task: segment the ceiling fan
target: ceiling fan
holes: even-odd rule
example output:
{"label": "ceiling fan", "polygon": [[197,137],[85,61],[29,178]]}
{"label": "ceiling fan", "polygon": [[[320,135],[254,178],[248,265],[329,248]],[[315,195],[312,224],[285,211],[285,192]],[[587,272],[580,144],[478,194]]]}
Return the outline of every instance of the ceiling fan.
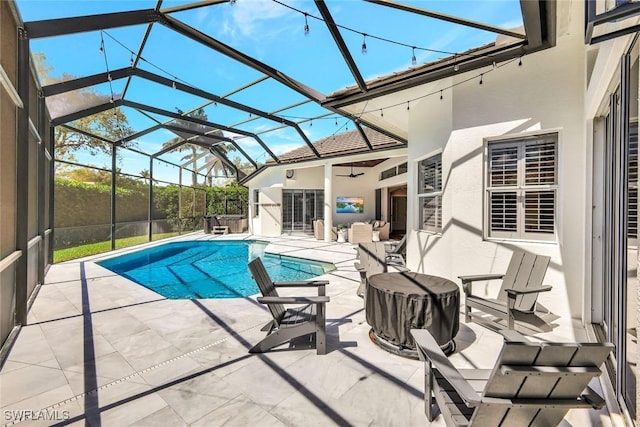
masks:
{"label": "ceiling fan", "polygon": [[346,175],[335,175],[337,176],[346,177],[355,178],[359,176],[364,175],[364,172],[359,173],[355,174],[353,172],[353,164],[351,164],[351,170],[350,174]]}

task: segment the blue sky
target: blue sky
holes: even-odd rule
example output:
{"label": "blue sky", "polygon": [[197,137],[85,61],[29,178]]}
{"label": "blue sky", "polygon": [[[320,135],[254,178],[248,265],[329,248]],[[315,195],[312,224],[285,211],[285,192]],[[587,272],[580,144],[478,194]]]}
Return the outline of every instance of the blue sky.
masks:
{"label": "blue sky", "polygon": [[[354,80],[333,41],[325,23],[315,18],[321,16],[313,1],[285,0],[258,0],[237,0],[235,4],[227,3],[173,13],[171,16],[325,94],[354,84]],[[360,1],[340,0],[326,3],[336,23],[345,27],[340,32],[364,78],[368,79],[409,68],[414,51],[419,65],[449,55],[431,52],[426,49],[457,53],[494,41],[495,34],[448,23]],[[221,96],[264,76],[260,73],[180,35],[161,25],[155,23],[142,56],[146,59],[138,67]],[[109,71],[129,66],[132,51],[137,51],[147,25],[140,25],[31,41],[32,51],[44,53],[56,76],[67,73],[78,77],[106,72],[105,56],[98,51],[103,38]],[[126,95],[127,99],[173,111],[187,111],[204,105],[209,120],[257,133],[278,127],[276,123],[262,119],[257,120],[243,112],[219,105],[208,105],[206,100],[135,78]],[[414,1],[404,0],[403,3],[509,29],[522,25],[519,2],[515,0],[467,1]],[[52,1],[18,0],[18,7],[24,22],[37,20],[153,8],[156,1]],[[228,97],[233,100],[269,112],[300,102],[305,98],[269,79]],[[276,114],[303,123],[301,127],[310,140],[317,140],[343,129],[347,121],[334,115],[311,122],[304,120],[328,112],[314,103],[307,103]],[[261,134],[276,154],[290,150],[304,143],[297,132],[284,128]],[[162,129],[142,138],[137,143],[141,150],[154,153],[161,144],[176,136]],[[154,121],[134,110],[125,109],[131,127],[138,131],[153,125]],[[265,161],[266,153],[249,137],[237,141],[257,161]],[[116,98],[124,89],[124,80],[111,83]],[[187,2],[164,1],[160,9],[181,5]],[[94,89],[108,96],[111,88],[106,84]],[[305,11],[310,34],[304,35]],[[173,154],[166,157],[176,162],[182,155]],[[360,52],[363,41],[367,43],[367,54]],[[127,161],[138,164],[141,160],[134,156]],[[380,40],[376,37],[388,39],[406,46]],[[98,165],[106,164],[100,159],[95,159]],[[168,118],[157,116],[162,122]]]}

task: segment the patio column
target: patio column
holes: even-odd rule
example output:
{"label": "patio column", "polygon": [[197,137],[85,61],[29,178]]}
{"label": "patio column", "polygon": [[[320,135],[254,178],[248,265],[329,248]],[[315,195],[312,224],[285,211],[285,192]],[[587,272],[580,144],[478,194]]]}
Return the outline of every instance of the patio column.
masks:
{"label": "patio column", "polygon": [[325,164],[324,169],[324,231],[325,241],[331,242],[332,232],[332,198],[333,200],[332,191],[332,164]]}

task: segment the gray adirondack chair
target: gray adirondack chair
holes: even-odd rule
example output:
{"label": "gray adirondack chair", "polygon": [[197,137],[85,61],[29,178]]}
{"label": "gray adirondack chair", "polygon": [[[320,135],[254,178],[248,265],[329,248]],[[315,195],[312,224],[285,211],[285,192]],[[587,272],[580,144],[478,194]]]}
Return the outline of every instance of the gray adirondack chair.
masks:
{"label": "gray adirondack chair", "polygon": [[432,395],[448,427],[459,426],[556,426],[561,422],[570,408],[601,409],[605,404],[604,400],[587,385],[591,379],[601,374],[600,367],[613,347],[611,343],[531,343],[516,331],[504,330],[506,341],[493,370],[468,369],[459,371],[446,357],[427,329],[415,329],[411,331],[417,345],[419,357],[425,364],[425,413],[429,421],[433,421],[434,416]]}
{"label": "gray adirondack chair", "polygon": [[363,297],[366,285],[366,281],[369,276],[379,273],[387,272],[385,247],[383,243],[377,242],[372,242],[370,243],[360,243],[358,247],[358,261],[354,263],[355,268],[360,274],[361,282],[357,290],[357,295]]}
{"label": "gray adirondack chair", "polygon": [[[259,257],[249,263],[248,267],[263,296],[257,298],[258,302],[267,305],[273,319],[261,329],[268,332],[266,337],[250,349],[250,353],[261,353],[299,337],[315,334],[316,351],[318,355],[326,354],[325,304],[331,300],[325,293],[325,286],[330,283],[325,280],[295,281],[283,282],[273,282]],[[318,296],[300,297],[284,297],[278,296],[277,287],[284,288],[317,288]],[[284,304],[307,304],[300,307],[285,309]]]}
{"label": "gray adirondack chair", "polygon": [[[474,318],[485,321],[484,317],[475,315],[471,310],[474,308],[497,317],[507,320],[508,329],[514,329],[516,321],[524,322],[537,329],[544,331],[551,331],[551,327],[539,314],[537,299],[539,293],[550,291],[553,287],[541,285],[550,261],[550,257],[517,251],[513,253],[510,263],[505,274],[493,274],[460,276],[465,296],[465,322],[469,322]],[[472,293],[472,282],[502,279],[502,285],[496,298],[485,298]]]}
{"label": "gray adirondack chair", "polygon": [[353,264],[356,269],[360,274],[361,282],[357,291],[357,296],[364,296],[367,278],[374,274],[383,273],[388,271],[388,266],[392,266],[396,271],[409,271],[404,265],[404,260],[402,263],[391,261],[386,250],[385,244],[381,242],[371,242],[367,243],[360,243],[358,247],[358,261]]}
{"label": "gray adirondack chair", "polygon": [[386,252],[386,260],[388,264],[400,265],[404,266],[406,265],[404,257],[406,253],[407,239],[408,234],[405,234],[400,241],[394,244],[387,244],[388,248]]}

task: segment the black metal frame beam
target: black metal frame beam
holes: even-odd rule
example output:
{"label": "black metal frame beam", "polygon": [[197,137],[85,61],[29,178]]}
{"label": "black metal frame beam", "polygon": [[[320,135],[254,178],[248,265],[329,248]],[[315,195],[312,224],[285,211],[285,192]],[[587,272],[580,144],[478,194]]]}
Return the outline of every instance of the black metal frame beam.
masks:
{"label": "black metal frame beam", "polygon": [[325,23],[337,46],[342,56],[350,70],[357,84],[361,91],[367,91],[367,85],[358,68],[347,46],[346,45],[334,20],[324,1],[325,0],[314,0],[315,4],[323,18]]}
{"label": "black metal frame beam", "polygon": [[[329,96],[325,102],[320,104],[325,108],[334,110],[392,93],[418,86],[477,69],[513,59],[535,51],[527,47],[525,42],[519,42],[514,45],[498,48],[492,47],[482,51],[483,53],[461,61],[452,59],[443,60],[428,66],[418,68],[406,73],[402,73],[369,85],[369,92],[349,91]],[[361,122],[374,129],[380,131],[377,127],[368,123],[360,117]],[[398,139],[398,135],[392,135],[387,131],[381,132]],[[536,50],[541,50],[551,46],[540,46]],[[458,71],[454,68],[457,63]]]}
{"label": "black metal frame beam", "polygon": [[58,126],[63,127],[71,131],[76,133],[81,134],[90,138],[94,138],[101,141],[111,144],[115,142],[115,141],[110,140],[101,136],[82,130],[76,128],[67,124],[63,124]]}
{"label": "black metal frame beam", "polygon": [[28,283],[28,264],[29,258],[28,253],[29,249],[28,244],[29,237],[28,232],[29,210],[29,159],[30,141],[29,122],[30,100],[30,62],[29,41],[24,28],[18,28],[17,37],[17,92],[22,102],[22,108],[16,108],[17,121],[16,134],[16,197],[15,244],[16,250],[22,252],[15,264],[15,313],[14,320],[16,325],[22,326],[27,324]]}
{"label": "black metal frame beam", "polygon": [[52,125],[56,126],[68,123],[78,119],[100,113],[121,106],[123,100],[117,99],[112,102],[107,102],[81,110],[62,116],[60,116],[52,120]]}
{"label": "black metal frame beam", "polygon": [[79,78],[52,84],[42,87],[43,95],[46,97],[84,88],[108,82],[110,76],[112,81],[135,75],[135,69],[128,67],[107,72],[101,73]]}
{"label": "black metal frame beam", "polygon": [[159,10],[164,14],[185,11],[216,4],[227,3],[230,1],[228,0],[204,0],[201,1],[163,9]]}
{"label": "black metal frame beam", "polygon": [[585,15],[585,44],[594,44],[638,31],[638,25],[634,25],[630,27],[593,37],[593,33],[596,26],[626,19],[640,14],[640,4],[636,2],[630,2],[619,5],[609,11],[597,15],[596,6],[596,0],[586,0]]}
{"label": "black metal frame beam", "polygon": [[91,15],[28,22],[24,24],[29,38],[31,39],[64,35],[93,31],[97,31],[112,28],[157,22],[163,19],[163,15],[152,9]]}
{"label": "black metal frame beam", "polygon": [[368,92],[362,93],[352,90],[346,91],[327,97],[326,101],[321,104],[324,108],[333,109],[340,108],[384,95],[474,70],[509,60],[531,53],[553,47],[556,41],[556,2],[551,0],[541,0],[537,1],[521,0],[523,19],[528,40],[521,40],[510,45],[497,47],[493,45],[470,52],[460,54],[437,62],[386,78],[368,85]]}
{"label": "black metal frame beam", "polygon": [[[216,128],[220,130],[237,133],[255,139],[263,148],[268,149],[257,135],[251,133],[246,131],[234,129],[208,121],[195,118],[187,115],[183,115],[143,104],[124,100],[122,105],[132,108],[166,116],[176,120],[181,120],[209,127]],[[232,143],[254,167],[257,167],[255,161],[242,150],[233,139],[229,138],[228,142]],[[274,154],[274,161],[278,161]]]}
{"label": "black metal frame beam", "polygon": [[598,36],[594,37],[590,40],[590,44],[595,44],[610,40],[619,37],[630,34],[635,33],[640,31],[640,23],[639,25],[635,25],[615,31]]}
{"label": "black metal frame beam", "polygon": [[269,66],[215,39],[180,21],[172,17],[166,16],[162,24],[178,33],[183,35],[231,58],[264,74],[270,77],[289,88],[299,93],[308,98],[313,99],[319,102],[324,99],[324,95],[288,76],[280,71]]}
{"label": "black metal frame beam", "polygon": [[522,39],[526,39],[525,35],[498,27],[469,20],[446,14],[432,11],[417,7],[407,5],[388,0],[365,0],[367,2],[413,13],[448,22],[478,29],[507,36]]}
{"label": "black metal frame beam", "polygon": [[365,142],[369,150],[374,150],[374,148],[368,138],[364,131],[364,130],[361,126],[358,121],[354,120],[353,122],[356,128],[361,136]]}

